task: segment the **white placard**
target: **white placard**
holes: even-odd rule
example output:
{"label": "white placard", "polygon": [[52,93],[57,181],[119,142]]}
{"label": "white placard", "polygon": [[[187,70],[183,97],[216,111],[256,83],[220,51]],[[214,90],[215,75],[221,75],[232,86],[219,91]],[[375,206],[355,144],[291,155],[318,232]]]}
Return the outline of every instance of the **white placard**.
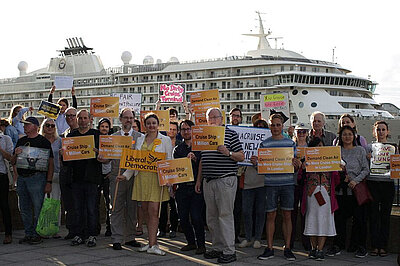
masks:
{"label": "white placard", "polygon": [[244,161],[237,164],[242,165],[253,165],[250,163],[250,159],[253,155],[257,156],[257,151],[261,142],[271,136],[271,133],[269,129],[265,128],[251,127],[239,126],[227,125],[226,127],[234,131],[239,135],[239,139],[242,144],[243,152],[244,150],[245,157]]}
{"label": "white placard", "polygon": [[139,116],[141,108],[142,96],[141,94],[135,93],[112,93],[111,96],[114,97],[118,97],[120,98],[119,103],[119,113],[123,108],[127,107],[130,108],[135,112],[135,116]]}
{"label": "white placard", "polygon": [[56,89],[71,89],[73,85],[73,77],[71,76],[55,76],[54,79],[54,84],[56,87]]}

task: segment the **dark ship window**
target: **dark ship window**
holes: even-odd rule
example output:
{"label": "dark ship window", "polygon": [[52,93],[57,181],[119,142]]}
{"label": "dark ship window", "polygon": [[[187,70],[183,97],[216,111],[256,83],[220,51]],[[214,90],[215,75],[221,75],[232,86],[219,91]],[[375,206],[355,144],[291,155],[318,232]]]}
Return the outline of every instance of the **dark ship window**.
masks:
{"label": "dark ship window", "polygon": [[298,94],[298,90],[293,90],[292,93],[292,95],[297,95]]}
{"label": "dark ship window", "polygon": [[316,106],[317,108],[317,103],[316,102],[312,102],[311,105],[311,107],[315,108]]}
{"label": "dark ship window", "polygon": [[302,93],[303,95],[307,95],[308,93],[308,91],[307,90],[303,90]]}
{"label": "dark ship window", "polygon": [[298,104],[300,108],[303,108],[304,107],[304,103],[303,102],[299,102],[299,104]]}

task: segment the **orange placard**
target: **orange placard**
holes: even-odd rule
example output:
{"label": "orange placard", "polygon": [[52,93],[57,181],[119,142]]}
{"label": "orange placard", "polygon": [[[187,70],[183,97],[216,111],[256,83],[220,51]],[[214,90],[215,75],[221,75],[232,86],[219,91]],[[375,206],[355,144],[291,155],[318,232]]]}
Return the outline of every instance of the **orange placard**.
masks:
{"label": "orange placard", "polygon": [[120,162],[120,168],[141,171],[153,172],[157,172],[157,162],[165,159],[167,154],[157,152],[149,151],[145,151],[129,149],[123,149],[123,150]]}
{"label": "orange placard", "polygon": [[159,119],[159,131],[164,131],[168,132],[169,130],[169,122],[170,124],[169,115],[169,111],[167,110],[155,110],[149,111],[151,110],[147,111],[140,111],[140,117],[141,127],[141,131],[143,132],[147,131],[145,130],[144,119],[146,114],[148,113],[152,113],[156,114]]}
{"label": "orange placard", "polygon": [[293,157],[294,159],[294,149],[289,147],[287,148],[262,148],[258,149],[258,174],[266,174],[275,173],[273,174],[282,173],[294,173],[294,168],[292,162]]}
{"label": "orange placard", "polygon": [[390,178],[395,179],[400,179],[400,155],[398,154],[394,155],[391,155],[390,158]]}
{"label": "orange placard", "polygon": [[225,127],[221,126],[208,126],[203,125],[199,126],[192,126],[192,151],[212,150],[216,150],[219,145],[224,145]]}
{"label": "orange placard", "polygon": [[95,158],[95,153],[92,148],[95,148],[94,135],[90,135],[88,136],[70,137],[62,138],[63,160],[68,161],[86,159],[90,159]]}
{"label": "orange placard", "polygon": [[190,99],[192,108],[193,108],[194,112],[202,111],[206,111],[208,109],[212,107],[215,107],[220,108],[220,104],[219,91],[215,89],[213,90],[209,90],[192,92],[191,95]]}
{"label": "orange placard", "polygon": [[305,158],[305,153],[306,147],[296,147],[296,158],[300,159],[300,160],[304,158]]}
{"label": "orange placard", "polygon": [[328,147],[307,147],[306,150],[305,160],[306,162],[306,172],[323,172],[340,171],[342,170],[340,166],[341,160],[341,146],[330,146]]}
{"label": "orange placard", "polygon": [[157,168],[160,186],[163,186],[167,184],[174,184],[186,182],[194,181],[194,178],[192,168],[191,159],[187,158],[181,158],[177,159],[167,160],[157,162]]}
{"label": "orange placard", "polygon": [[99,155],[101,155],[106,159],[120,159],[122,154],[122,150],[125,148],[127,149],[131,148],[133,144],[134,144],[132,140],[132,136],[107,135],[100,135],[99,148]]}
{"label": "orange placard", "polygon": [[119,97],[93,97],[92,99],[91,97],[90,109],[90,113],[95,117],[118,117],[119,115]]}

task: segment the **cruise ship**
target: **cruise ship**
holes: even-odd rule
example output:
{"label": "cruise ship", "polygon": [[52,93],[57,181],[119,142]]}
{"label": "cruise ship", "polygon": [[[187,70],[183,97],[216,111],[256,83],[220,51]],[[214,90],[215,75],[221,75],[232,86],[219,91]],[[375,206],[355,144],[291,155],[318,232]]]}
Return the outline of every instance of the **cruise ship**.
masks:
{"label": "cruise ship", "polygon": [[[289,96],[290,115],[291,123],[308,122],[311,113],[318,110],[326,114],[328,119],[335,122],[331,127],[336,127],[336,121],[341,114],[349,113],[362,120],[389,119],[394,118],[389,112],[382,110],[380,105],[374,100],[373,96],[377,83],[366,78],[350,75],[351,71],[334,62],[309,59],[298,53],[271,46],[268,41],[271,31],[265,32],[260,14],[258,12],[259,26],[259,33],[243,35],[255,37],[259,40],[257,49],[249,51],[246,56],[230,56],[222,58],[189,62],[181,62],[175,57],[164,63],[149,56],[145,57],[142,64],[131,64],[132,55],[127,51],[123,52],[121,57],[123,64],[118,67],[104,68],[100,58],[94,53],[92,48],[87,47],[81,38],[67,38],[68,46],[58,51],[60,55],[51,59],[47,67],[31,72],[27,71],[28,64],[23,61],[18,64],[19,77],[0,80],[0,113],[2,117],[7,117],[12,106],[16,104],[38,107],[41,100],[46,99],[56,76],[73,76],[79,108],[89,108],[91,97],[109,95],[113,93],[142,93],[142,110],[153,110],[158,97],[159,84],[172,83],[186,83],[186,98],[190,102],[190,93],[198,90],[219,89],[221,108],[228,113],[231,108],[238,107],[243,111],[243,124],[251,124],[251,115],[260,112],[260,95],[278,92],[286,92]],[[70,90],[56,90],[54,98],[70,97]],[[183,118],[184,112],[182,105],[163,105],[164,109],[170,106],[176,107]],[[118,124],[117,118],[114,123]]]}

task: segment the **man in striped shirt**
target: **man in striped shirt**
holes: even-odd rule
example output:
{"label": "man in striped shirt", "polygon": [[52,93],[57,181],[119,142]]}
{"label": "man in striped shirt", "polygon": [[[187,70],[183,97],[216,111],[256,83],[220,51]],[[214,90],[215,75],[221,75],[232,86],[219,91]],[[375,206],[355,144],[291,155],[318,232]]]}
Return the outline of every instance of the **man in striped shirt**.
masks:
{"label": "man in striped shirt", "polygon": [[[225,133],[224,145],[218,146],[217,150],[202,151],[201,158],[196,186],[196,192],[200,193],[201,183],[203,179],[204,198],[206,203],[206,210],[207,222],[212,238],[213,249],[206,252],[203,256],[208,259],[218,258],[218,263],[228,263],[236,261],[235,248],[235,236],[233,210],[235,197],[237,186],[237,162],[244,160],[244,156],[243,149],[236,132],[226,128]],[[206,114],[208,126],[222,126],[223,119],[221,110],[217,108],[209,108]]]}

